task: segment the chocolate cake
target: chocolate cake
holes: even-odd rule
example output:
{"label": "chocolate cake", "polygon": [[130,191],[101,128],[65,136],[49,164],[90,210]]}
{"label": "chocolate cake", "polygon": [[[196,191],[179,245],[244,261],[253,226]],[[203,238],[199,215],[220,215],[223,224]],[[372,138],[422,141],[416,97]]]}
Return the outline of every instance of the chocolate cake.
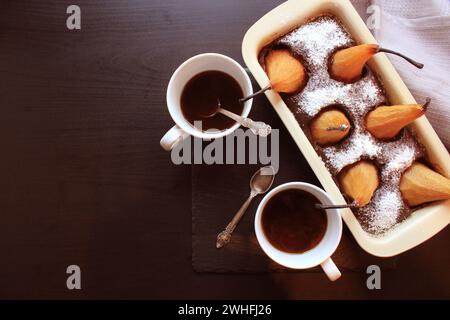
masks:
{"label": "chocolate cake", "polygon": [[[331,57],[337,50],[356,45],[355,41],[338,20],[330,15],[323,15],[314,19],[279,38],[260,51],[259,60],[263,68],[266,54],[271,50],[279,48],[286,48],[306,66],[308,77],[307,82],[300,92],[293,94],[281,94],[284,101],[296,118],[308,138],[337,183],[339,174],[344,169],[362,159],[369,159],[378,166],[380,183],[371,200],[367,205],[353,211],[364,230],[373,235],[381,235],[411,215],[412,211],[403,199],[399,189],[399,183],[402,174],[415,160],[424,157],[424,149],[410,129],[405,128],[393,139],[389,141],[378,140],[366,130],[364,122],[365,116],[377,106],[390,104],[382,84],[375,73],[367,67],[360,79],[352,83],[344,83],[331,78],[329,72],[329,62]],[[334,145],[320,146],[311,139],[310,122],[321,112],[331,107],[337,108],[347,115],[351,123],[352,129],[346,138]]]}

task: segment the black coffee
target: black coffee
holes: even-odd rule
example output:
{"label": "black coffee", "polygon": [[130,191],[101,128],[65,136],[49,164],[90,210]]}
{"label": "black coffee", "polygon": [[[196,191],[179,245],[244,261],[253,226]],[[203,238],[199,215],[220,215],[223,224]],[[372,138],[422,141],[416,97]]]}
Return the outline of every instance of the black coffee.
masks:
{"label": "black coffee", "polygon": [[271,244],[278,249],[290,253],[301,253],[309,250],[315,247],[322,239],[325,233],[327,226],[327,219],[325,211],[316,209],[314,205],[321,202],[309,193],[299,190],[291,189],[279,192],[268,201],[262,213],[262,223],[263,231]]}
{"label": "black coffee", "polygon": [[218,100],[220,100],[221,107],[237,114],[241,114],[243,110],[243,104],[238,101],[243,97],[243,92],[238,82],[232,76],[220,71],[207,71],[198,74],[188,81],[182,92],[181,99],[181,109],[184,116],[192,125],[196,121],[202,121],[202,130],[214,129],[223,130],[235,125],[235,121],[219,113],[211,117],[207,117],[217,109],[218,104]]}

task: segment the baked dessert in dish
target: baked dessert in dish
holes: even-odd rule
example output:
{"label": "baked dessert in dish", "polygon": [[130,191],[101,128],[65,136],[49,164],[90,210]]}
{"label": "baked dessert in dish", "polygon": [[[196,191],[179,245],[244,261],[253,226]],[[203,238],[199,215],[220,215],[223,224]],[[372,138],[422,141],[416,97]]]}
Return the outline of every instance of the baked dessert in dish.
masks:
{"label": "baked dessert in dish", "polygon": [[[343,194],[359,207],[353,211],[364,230],[374,235],[382,234],[409,217],[417,206],[432,201],[450,198],[450,180],[433,171],[427,163],[425,150],[411,129],[404,127],[423,114],[427,105],[405,105],[391,106],[382,84],[375,73],[364,64],[377,51],[378,46],[370,44],[357,45],[355,41],[335,17],[327,14],[319,16],[277,39],[262,49],[259,55],[259,61],[269,77],[272,89],[277,90],[326,166]],[[289,75],[292,83],[287,82],[279,73]],[[286,69],[301,70],[293,76]],[[302,67],[298,66],[292,59],[298,61]]]}

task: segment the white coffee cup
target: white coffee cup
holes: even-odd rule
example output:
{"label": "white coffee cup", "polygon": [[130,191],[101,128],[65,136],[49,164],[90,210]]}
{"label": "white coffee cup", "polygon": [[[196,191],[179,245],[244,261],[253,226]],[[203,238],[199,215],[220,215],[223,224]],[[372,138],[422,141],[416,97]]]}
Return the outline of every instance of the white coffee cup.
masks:
{"label": "white coffee cup", "polygon": [[[245,97],[253,93],[251,81],[245,70],[234,60],[224,55],[213,53],[204,53],[192,57],[179,66],[170,79],[167,91],[167,106],[170,114],[175,124],[163,137],[160,142],[161,146],[166,150],[169,151],[190,135],[207,140],[212,139],[220,138],[229,134],[238,128],[240,124],[236,123],[231,127],[221,131],[217,130],[213,131],[209,130],[206,132],[194,127],[183,115],[180,103],[182,92],[187,82],[192,79],[195,75],[205,71],[221,71],[233,77],[239,84]],[[252,103],[252,98],[244,103],[242,116],[247,117],[250,111]]]}
{"label": "white coffee cup", "polygon": [[265,234],[262,227],[261,217],[267,202],[275,195],[282,191],[290,189],[295,189],[302,190],[311,194],[317,198],[323,204],[333,204],[331,198],[321,189],[311,184],[300,182],[289,182],[281,185],[273,189],[264,197],[259,206],[255,216],[255,231],[258,242],[265,253],[273,260],[279,264],[289,268],[298,269],[307,269],[320,265],[330,280],[333,281],[337,280],[341,275],[339,270],[330,257],[336,249],[340,241],[342,233],[342,220],[339,211],[335,209],[330,209],[326,210],[327,222],[327,227],[324,235],[321,241],[314,248],[302,253],[290,253],[282,251],[276,248],[270,243]]}

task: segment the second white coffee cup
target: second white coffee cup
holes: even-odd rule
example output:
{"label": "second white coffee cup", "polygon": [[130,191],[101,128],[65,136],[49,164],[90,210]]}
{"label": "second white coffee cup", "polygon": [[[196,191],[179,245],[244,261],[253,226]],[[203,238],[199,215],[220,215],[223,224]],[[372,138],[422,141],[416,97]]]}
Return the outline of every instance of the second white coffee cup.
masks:
{"label": "second white coffee cup", "polygon": [[262,200],[257,210],[255,217],[255,231],[258,242],[265,253],[274,261],[286,267],[296,269],[308,269],[320,265],[330,280],[335,281],[342,275],[330,257],[336,249],[340,241],[342,233],[342,220],[339,211],[335,209],[329,209],[326,211],[327,221],[327,227],[324,235],[322,239],[314,248],[302,253],[290,253],[282,251],[276,248],[270,243],[265,234],[262,225],[262,216],[265,206],[272,197],[282,191],[290,189],[298,189],[309,193],[316,197],[322,204],[334,204],[327,193],[321,189],[311,184],[300,182],[291,182],[280,185],[269,192]]}

